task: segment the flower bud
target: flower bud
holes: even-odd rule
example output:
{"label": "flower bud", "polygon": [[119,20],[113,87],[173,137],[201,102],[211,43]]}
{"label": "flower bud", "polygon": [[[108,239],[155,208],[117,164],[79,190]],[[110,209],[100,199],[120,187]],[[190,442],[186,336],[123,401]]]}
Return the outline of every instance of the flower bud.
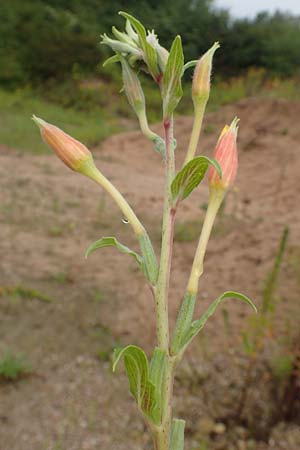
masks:
{"label": "flower bud", "polygon": [[211,188],[215,188],[225,190],[229,189],[233,184],[236,176],[238,164],[237,146],[236,142],[237,138],[238,127],[237,126],[239,119],[235,118],[229,127],[225,126],[220,135],[215,151],[214,157],[218,162],[222,170],[222,178],[220,178],[216,170],[211,165],[209,172],[209,184]]}
{"label": "flower bud", "polygon": [[57,156],[70,168],[75,171],[80,171],[82,165],[88,161],[93,161],[91,152],[81,143],[67,134],[57,127],[33,115],[32,120],[39,126],[42,138],[49,147],[53,149]]}
{"label": "flower bud", "polygon": [[127,18],[126,20],[126,24],[125,28],[127,33],[130,38],[138,44],[139,37],[138,36],[138,35],[133,28],[129,20]]}
{"label": "flower bud", "polygon": [[105,34],[101,36],[102,38],[101,44],[106,45],[110,47],[116,52],[117,52],[130,55],[135,55],[137,58],[142,59],[143,55],[142,51],[138,48],[137,48],[136,44],[132,41],[132,44],[126,43],[122,40],[122,41],[109,38],[109,37]]}
{"label": "flower bud", "polygon": [[149,44],[155,49],[157,55],[158,61],[159,66],[162,72],[163,72],[164,74],[167,63],[169,55],[169,53],[165,48],[160,45],[157,36],[154,31],[155,30],[149,31],[146,39]]}
{"label": "flower bud", "polygon": [[215,52],[220,46],[217,41],[198,61],[194,73],[192,87],[192,95],[194,103],[200,102],[207,101],[210,91],[210,83],[212,68],[212,60]]}
{"label": "flower bud", "polygon": [[124,88],[127,98],[129,103],[138,116],[141,109],[145,109],[145,99],[143,91],[140,82],[136,73],[130,66],[125,58],[121,57],[122,72]]}
{"label": "flower bud", "polygon": [[149,139],[155,143],[155,149],[160,152],[162,152],[161,138],[150,130],[148,123],[146,112],[146,108],[145,97],[138,77],[136,73],[130,66],[127,61],[124,57],[120,56],[120,60],[122,67],[122,71],[124,87],[125,92],[129,103],[137,115],[142,133]]}
{"label": "flower bud", "polygon": [[118,41],[119,40],[120,42],[124,42],[124,43],[134,47],[136,47],[136,43],[135,42],[127,33],[121,32],[114,26],[112,28],[112,32]]}

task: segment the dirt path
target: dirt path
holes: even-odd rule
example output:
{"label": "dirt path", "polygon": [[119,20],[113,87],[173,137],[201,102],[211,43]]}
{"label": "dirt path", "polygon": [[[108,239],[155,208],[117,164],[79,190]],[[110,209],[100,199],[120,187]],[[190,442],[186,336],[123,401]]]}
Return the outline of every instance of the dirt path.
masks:
{"label": "dirt path", "polygon": [[[88,180],[68,170],[52,155],[38,156],[20,155],[14,151],[0,147],[0,223],[1,237],[0,286],[21,286],[38,290],[48,295],[53,301],[49,303],[7,295],[0,297],[0,354],[9,349],[14,353],[25,353],[35,373],[16,384],[0,384],[0,450],[134,450],[150,448],[147,435],[127,391],[126,381],[121,372],[112,378],[108,359],[112,348],[118,344],[135,343],[150,349],[155,339],[153,303],[148,289],[133,260],[110,249],[99,251],[85,260],[83,254],[88,244],[103,236],[116,235],[120,241],[134,248],[136,244],[128,225],[123,224],[121,215],[110,199]],[[290,225],[289,254],[300,256],[299,172],[300,168],[300,104],[283,101],[263,101],[254,99],[240,102],[207,116],[201,147],[204,154],[211,155],[219,132],[236,114],[241,118],[239,141],[240,168],[235,190],[228,196],[223,216],[217,224],[213,239],[209,246],[197,309],[197,313],[224,290],[238,290],[247,294],[259,304],[263,282],[272,265],[283,226]],[[111,137],[93,151],[97,165],[122,191],[149,230],[158,252],[162,198],[163,173],[160,158],[137,131]],[[204,184],[183,204],[179,211],[172,271],[170,311],[172,323],[187,279],[207,197],[207,190]],[[247,306],[229,302],[225,308],[230,313],[231,332],[225,343],[223,315],[219,312],[207,325],[205,339],[194,343],[194,351],[197,356],[209,355],[203,369],[212,373],[219,353],[224,354],[234,345],[240,347],[242,330],[246,327]],[[188,434],[191,449],[200,450],[196,429],[203,417],[222,414],[209,405],[214,400],[202,403],[201,382],[187,378],[188,389],[178,387],[177,393],[184,392],[186,401],[176,400],[177,411],[188,419]],[[300,431],[297,425],[289,425],[279,432],[275,430],[268,443],[259,442],[253,447],[241,447],[247,438],[234,438],[231,448],[241,450],[295,450],[300,447]],[[281,299],[278,310],[291,317],[299,317],[299,281],[287,260],[283,268],[278,295]],[[176,123],[178,168],[182,162],[192,122],[190,118],[177,118]],[[226,444],[217,436],[208,450],[227,449]],[[200,365],[196,370],[201,380]],[[187,361],[195,361],[190,353]]]}

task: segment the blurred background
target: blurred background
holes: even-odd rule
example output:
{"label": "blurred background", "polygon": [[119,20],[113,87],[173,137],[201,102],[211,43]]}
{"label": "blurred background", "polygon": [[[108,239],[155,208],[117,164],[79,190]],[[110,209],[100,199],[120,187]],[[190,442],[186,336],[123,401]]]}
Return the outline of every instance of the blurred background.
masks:
{"label": "blurred background", "polygon": [[[169,48],[175,35],[181,34],[186,61],[198,58],[217,40],[222,46],[215,55],[211,94],[204,123],[199,152],[211,156],[220,131],[237,114],[240,118],[239,148],[240,166],[236,187],[230,192],[218,217],[208,252],[197,308],[197,315],[217,296],[225,290],[238,290],[250,296],[259,308],[260,314],[254,318],[244,305],[229,302],[221,308],[195,343],[179,369],[175,386],[175,414],[187,420],[187,450],[295,450],[300,448],[300,213],[299,209],[300,71],[300,4],[298,0],[172,0],[84,0],[1,0],[0,7],[0,247],[0,450],[99,450],[152,449],[148,434],[136,411],[122,370],[112,377],[110,366],[112,348],[134,342],[150,352],[155,342],[154,306],[148,289],[133,262],[112,249],[104,249],[84,260],[83,254],[89,244],[100,237],[114,235],[125,244],[136,249],[135,239],[116,207],[97,186],[63,166],[44,145],[30,115],[35,114],[59,126],[92,149],[98,166],[126,196],[149,231],[158,253],[160,245],[160,225],[163,195],[163,172],[160,157],[138,131],[136,119],[125,98],[118,64],[103,67],[102,63],[112,53],[100,43],[100,34],[109,33],[113,24],[123,31],[124,21],[116,12],[124,10],[136,16],[150,31],[154,28],[162,45]],[[173,326],[207,205],[207,191],[204,184],[182,205],[177,218],[169,316]],[[184,78],[184,96],[176,112],[177,168],[182,163],[191,129],[193,108],[190,93],[192,73],[189,69]],[[160,93],[149,78],[142,76],[149,120],[157,133],[162,134]]]}

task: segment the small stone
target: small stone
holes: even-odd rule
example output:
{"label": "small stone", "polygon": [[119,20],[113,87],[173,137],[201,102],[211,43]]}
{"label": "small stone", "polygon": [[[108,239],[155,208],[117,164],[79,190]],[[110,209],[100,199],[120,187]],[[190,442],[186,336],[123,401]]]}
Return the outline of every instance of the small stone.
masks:
{"label": "small stone", "polygon": [[226,430],[226,428],[225,424],[221,423],[216,423],[213,430],[215,432],[213,433],[220,434],[224,434]]}

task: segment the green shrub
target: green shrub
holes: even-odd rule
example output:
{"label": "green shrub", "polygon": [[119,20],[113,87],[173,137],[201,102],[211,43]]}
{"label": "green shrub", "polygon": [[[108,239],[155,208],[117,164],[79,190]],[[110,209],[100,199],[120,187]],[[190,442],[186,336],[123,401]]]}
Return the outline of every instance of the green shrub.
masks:
{"label": "green shrub", "polygon": [[29,365],[26,361],[24,355],[19,354],[15,355],[8,351],[0,360],[0,379],[7,381],[15,381],[21,378],[30,373],[31,373],[31,369]]}

